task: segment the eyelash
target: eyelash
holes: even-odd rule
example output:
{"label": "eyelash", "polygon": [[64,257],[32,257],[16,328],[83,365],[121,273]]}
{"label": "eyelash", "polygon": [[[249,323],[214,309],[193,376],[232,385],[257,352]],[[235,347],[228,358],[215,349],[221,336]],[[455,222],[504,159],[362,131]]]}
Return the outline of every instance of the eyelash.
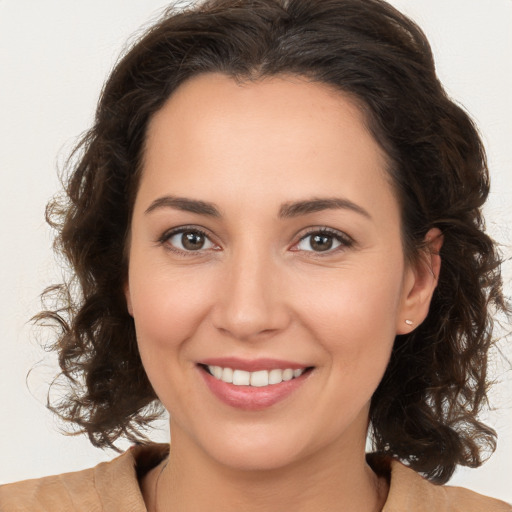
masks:
{"label": "eyelash", "polygon": [[[311,257],[325,257],[347,249],[354,245],[354,240],[346,234],[331,228],[324,227],[320,228],[315,228],[308,231],[301,236],[294,246],[299,245],[301,242],[314,235],[322,235],[331,237],[341,245],[331,250],[323,251],[306,251],[296,250],[293,252],[304,252],[311,253]],[[190,233],[198,234],[207,239],[213,244],[210,237],[207,232],[195,226],[183,226],[178,228],[173,229],[162,234],[157,241],[159,245],[165,246],[166,249],[182,256],[188,257],[195,256],[203,251],[202,249],[195,251],[184,251],[175,247],[168,243],[171,238],[177,234]]]}
{"label": "eyelash", "polygon": [[309,252],[311,257],[320,258],[329,256],[343,251],[344,250],[348,249],[354,245],[354,241],[351,237],[344,233],[331,228],[322,227],[320,228],[315,228],[311,229],[302,235],[299,240],[294,246],[298,245],[309,237],[316,235],[326,236],[330,237],[339,243],[339,246],[325,251],[303,251],[297,250],[297,252]]}
{"label": "eyelash", "polygon": [[181,226],[183,227],[176,228],[169,231],[164,232],[157,242],[168,250],[170,251],[186,257],[195,256],[203,251],[202,250],[194,251],[184,251],[175,247],[168,243],[170,239],[174,236],[178,234],[188,233],[192,233],[200,235],[209,240],[211,239],[208,234],[203,230],[195,226]]}

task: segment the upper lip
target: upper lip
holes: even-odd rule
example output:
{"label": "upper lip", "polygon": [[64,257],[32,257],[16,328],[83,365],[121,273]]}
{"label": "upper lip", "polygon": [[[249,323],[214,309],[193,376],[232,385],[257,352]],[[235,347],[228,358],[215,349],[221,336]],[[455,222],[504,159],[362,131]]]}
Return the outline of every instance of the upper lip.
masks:
{"label": "upper lip", "polygon": [[248,360],[235,357],[224,357],[222,358],[209,358],[199,361],[198,364],[209,366],[217,366],[225,368],[237,369],[252,372],[263,370],[284,369],[300,369],[312,366],[290,361],[267,358],[263,358]]}

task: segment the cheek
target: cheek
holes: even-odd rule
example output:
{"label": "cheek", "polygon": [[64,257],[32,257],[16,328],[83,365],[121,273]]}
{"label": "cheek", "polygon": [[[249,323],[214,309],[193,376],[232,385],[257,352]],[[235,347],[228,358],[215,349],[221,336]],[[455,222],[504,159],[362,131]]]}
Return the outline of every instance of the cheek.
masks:
{"label": "cheek", "polygon": [[374,267],[374,271],[350,269],[336,270],[337,278],[323,279],[312,279],[310,286],[306,283],[296,290],[296,305],[302,311],[301,318],[303,323],[330,356],[331,362],[345,377],[360,380],[368,379],[370,386],[376,386],[387,365],[396,334],[396,318],[400,311],[401,295],[401,274],[399,270],[386,273]]}
{"label": "cheek", "polygon": [[395,332],[395,320],[400,308],[402,275],[399,270],[392,272],[381,271],[375,268],[371,271],[367,269],[347,268],[330,271],[322,276],[312,274],[307,279],[303,279],[293,292],[296,304],[304,313],[305,322],[308,318],[313,322],[327,335],[336,335],[344,332],[353,334],[374,331],[381,331],[394,336]]}
{"label": "cheek", "polygon": [[[312,292],[297,297],[297,304],[306,301],[306,295],[310,295],[303,310],[302,319],[308,330],[318,344],[322,346],[329,370],[325,372],[324,393],[317,399],[315,407],[320,411],[330,411],[328,420],[318,413],[332,428],[332,435],[344,430],[365,409],[379,384],[387,366],[395,338],[395,319],[400,301],[399,274],[388,279],[376,280],[368,273],[350,277],[347,270],[343,279],[330,280],[330,285],[317,280]],[[338,413],[343,407],[343,415]]]}
{"label": "cheek", "polygon": [[190,272],[171,271],[167,268],[160,268],[154,265],[147,267],[144,272],[138,272],[137,260],[133,259],[130,265],[130,291],[139,352],[146,373],[158,397],[168,410],[176,417],[180,417],[187,408],[187,397],[190,396],[189,382],[186,377],[189,371],[195,368],[189,353],[191,344],[207,313],[206,300],[209,295],[206,291],[208,279],[203,275],[193,278]]}
{"label": "cheek", "polygon": [[156,357],[160,351],[171,351],[177,349],[183,342],[192,337],[194,333],[203,320],[207,310],[206,300],[210,293],[209,279],[203,273],[175,270],[171,271],[167,268],[158,269],[153,266],[150,271],[138,272],[136,259],[130,265],[130,292],[134,318],[141,354],[148,356],[150,352],[155,352]]}

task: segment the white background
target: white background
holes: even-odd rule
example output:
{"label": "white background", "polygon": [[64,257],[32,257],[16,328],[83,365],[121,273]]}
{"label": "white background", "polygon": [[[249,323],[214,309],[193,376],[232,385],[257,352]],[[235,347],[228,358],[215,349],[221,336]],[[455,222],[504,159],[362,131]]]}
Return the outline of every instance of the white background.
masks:
{"label": "white background", "polygon": [[[56,170],[62,163],[79,134],[91,124],[96,101],[104,80],[128,38],[156,17],[166,3],[162,0],[89,0],[83,3],[60,0],[0,0],[0,344],[0,483],[84,468],[114,455],[93,448],[85,437],[66,437],[58,433],[58,425],[44,406],[47,381],[54,372],[54,360],[38,348],[36,334],[27,321],[39,308],[38,295],[45,286],[59,280],[59,270],[51,251],[51,233],[43,221],[44,204],[59,188]],[[512,220],[512,98],[512,0],[392,0],[394,4],[419,23],[432,43],[440,76],[450,94],[469,110],[479,125],[488,150],[493,183],[491,199],[486,211],[490,230],[496,238],[509,243]],[[481,469],[458,471],[452,482],[512,502],[512,389],[511,366],[495,363],[493,369],[497,384],[491,397],[498,410],[488,413],[488,421],[499,433],[498,451]],[[505,267],[506,291],[510,296],[510,269]],[[165,432],[157,431],[152,437],[157,440],[165,439]],[[511,359],[512,351],[509,343],[501,346]],[[26,381],[26,373],[37,363],[37,367]]]}

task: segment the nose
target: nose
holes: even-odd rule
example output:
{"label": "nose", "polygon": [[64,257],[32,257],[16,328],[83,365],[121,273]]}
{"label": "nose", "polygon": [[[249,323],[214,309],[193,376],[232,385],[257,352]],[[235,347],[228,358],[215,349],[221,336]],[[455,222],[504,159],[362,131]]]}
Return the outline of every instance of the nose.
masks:
{"label": "nose", "polygon": [[219,291],[212,315],[214,326],[223,333],[239,340],[250,341],[266,338],[284,330],[290,322],[291,316],[285,300],[284,288],[286,287],[284,277],[279,269],[279,265],[268,255],[248,250],[234,255],[226,265],[223,272],[219,277]]}

